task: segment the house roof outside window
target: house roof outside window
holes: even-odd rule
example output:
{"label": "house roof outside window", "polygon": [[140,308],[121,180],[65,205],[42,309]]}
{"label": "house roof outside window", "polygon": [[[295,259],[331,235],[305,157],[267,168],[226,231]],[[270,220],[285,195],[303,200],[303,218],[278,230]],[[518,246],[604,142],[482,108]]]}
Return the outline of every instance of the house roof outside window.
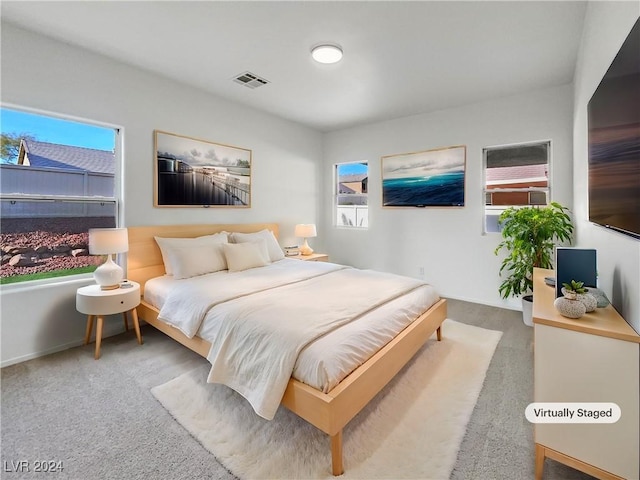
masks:
{"label": "house roof outside window", "polygon": [[349,174],[347,175],[341,175],[338,180],[339,180],[339,193],[344,194],[362,193],[366,193],[367,189],[367,185],[366,185],[368,178],[368,174]]}
{"label": "house roof outside window", "polygon": [[115,152],[72,146],[22,139],[20,146],[20,150],[18,158],[18,165],[52,168],[58,168],[68,170],[115,174]]}

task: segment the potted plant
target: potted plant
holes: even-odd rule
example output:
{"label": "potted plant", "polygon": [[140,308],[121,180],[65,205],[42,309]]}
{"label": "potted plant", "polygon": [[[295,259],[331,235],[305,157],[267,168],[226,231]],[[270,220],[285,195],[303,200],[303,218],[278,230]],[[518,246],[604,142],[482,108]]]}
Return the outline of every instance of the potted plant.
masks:
{"label": "potted plant", "polygon": [[565,298],[572,300],[576,300],[579,294],[583,294],[587,291],[584,287],[584,282],[579,282],[572,279],[570,283],[562,283],[563,287],[562,292]]}
{"label": "potted plant", "polygon": [[563,296],[555,299],[554,306],[560,314],[566,317],[576,319],[582,317],[586,312],[586,305],[577,297],[584,296],[586,291],[583,287],[584,283],[572,279],[570,283],[562,283],[563,287],[562,290]]}
{"label": "potted plant", "polygon": [[534,267],[545,268],[551,268],[553,264],[553,247],[560,242],[571,242],[574,228],[567,208],[556,202],[552,202],[546,206],[510,207],[500,215],[499,220],[502,226],[502,240],[495,250],[496,256],[502,249],[506,250],[507,255],[502,262],[499,273],[503,280],[499,288],[499,292],[502,298],[523,295],[523,320],[528,326],[533,326],[531,310],[532,309],[533,271]]}
{"label": "potted plant", "polygon": [[576,300],[584,304],[586,313],[594,311],[598,307],[598,302],[595,296],[590,293],[588,288],[584,287],[584,282],[572,280],[570,283],[563,283],[562,293],[565,298],[572,300]]}

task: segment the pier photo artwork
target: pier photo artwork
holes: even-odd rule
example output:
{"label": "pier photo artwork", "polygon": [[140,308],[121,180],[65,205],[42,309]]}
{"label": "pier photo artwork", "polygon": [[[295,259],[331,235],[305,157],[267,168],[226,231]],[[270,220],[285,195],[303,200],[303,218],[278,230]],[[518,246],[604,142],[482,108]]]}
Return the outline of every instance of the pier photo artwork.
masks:
{"label": "pier photo artwork", "polygon": [[160,207],[217,207],[221,206],[232,207],[251,207],[251,170],[252,150],[207,141],[161,131],[154,130],[156,179],[154,205]]}
{"label": "pier photo artwork", "polygon": [[465,197],[464,186],[466,155],[466,146],[455,146],[412,153],[382,156],[382,179],[383,207],[459,207],[464,206]]}

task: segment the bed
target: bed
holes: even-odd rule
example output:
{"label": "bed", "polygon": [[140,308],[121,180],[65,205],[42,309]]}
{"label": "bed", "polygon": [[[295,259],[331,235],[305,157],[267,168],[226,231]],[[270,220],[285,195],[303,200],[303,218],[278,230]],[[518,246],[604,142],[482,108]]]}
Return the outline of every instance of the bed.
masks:
{"label": "bed", "polygon": [[[392,300],[409,302],[400,308],[416,318],[401,328],[400,332],[375,350],[370,357],[345,376],[325,383],[306,380],[304,373],[298,374],[298,360],[292,377],[286,379],[279,403],[324,432],[329,436],[332,461],[331,470],[334,475],[343,474],[342,431],[347,424],[396,374],[434,333],[441,341],[441,325],[446,317],[446,301],[436,296],[429,300],[421,293],[420,307],[410,308],[411,301],[399,294]],[[179,278],[180,271],[173,278],[165,275],[165,260],[155,238],[193,238],[213,235],[223,232],[234,232],[239,235],[270,231],[277,238],[278,224],[232,224],[220,225],[207,224],[203,225],[182,225],[129,227],[129,251],[127,261],[127,277],[140,283],[144,295],[137,312],[140,318],[205,358],[209,358],[212,351],[216,350],[217,334],[209,331],[204,323],[193,327],[167,323],[167,312],[176,307],[171,302],[180,296],[168,294],[178,290],[175,278]],[[313,272],[311,280],[306,279],[301,283],[329,284],[330,275],[349,277],[361,273],[335,264],[313,267],[305,264],[317,263],[288,259],[284,259],[248,273],[250,283],[255,281],[250,277],[262,278],[255,272],[272,270],[283,276],[282,284],[267,294],[278,291],[283,298],[296,298],[298,285],[288,281],[293,271]],[[179,280],[182,286],[181,292],[205,290],[203,278]],[[392,318],[394,304],[390,302],[385,308],[373,308],[366,315],[387,314]],[[318,342],[331,338],[332,333],[319,335]],[[224,302],[225,307],[241,301],[234,299]],[[415,296],[424,289],[411,290]],[[228,272],[220,272],[211,276],[222,276]],[[327,350],[321,343],[319,351]],[[285,294],[288,288],[294,294]],[[346,325],[340,328],[357,328]],[[308,350],[313,350],[315,340]],[[207,318],[215,310],[206,313]],[[316,305],[315,310],[322,310]]]}

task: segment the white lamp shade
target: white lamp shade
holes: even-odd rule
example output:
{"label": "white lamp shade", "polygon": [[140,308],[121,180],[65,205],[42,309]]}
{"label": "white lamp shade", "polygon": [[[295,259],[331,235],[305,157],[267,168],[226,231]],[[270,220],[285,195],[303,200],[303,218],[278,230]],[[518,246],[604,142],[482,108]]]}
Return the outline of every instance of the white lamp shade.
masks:
{"label": "white lamp shade", "polygon": [[97,229],[89,229],[89,254],[100,255],[122,253],[128,251],[128,230],[125,228],[101,228]]}
{"label": "white lamp shade", "polygon": [[316,228],[316,224],[296,224],[294,234],[296,237],[307,238],[316,237],[317,235]]}

